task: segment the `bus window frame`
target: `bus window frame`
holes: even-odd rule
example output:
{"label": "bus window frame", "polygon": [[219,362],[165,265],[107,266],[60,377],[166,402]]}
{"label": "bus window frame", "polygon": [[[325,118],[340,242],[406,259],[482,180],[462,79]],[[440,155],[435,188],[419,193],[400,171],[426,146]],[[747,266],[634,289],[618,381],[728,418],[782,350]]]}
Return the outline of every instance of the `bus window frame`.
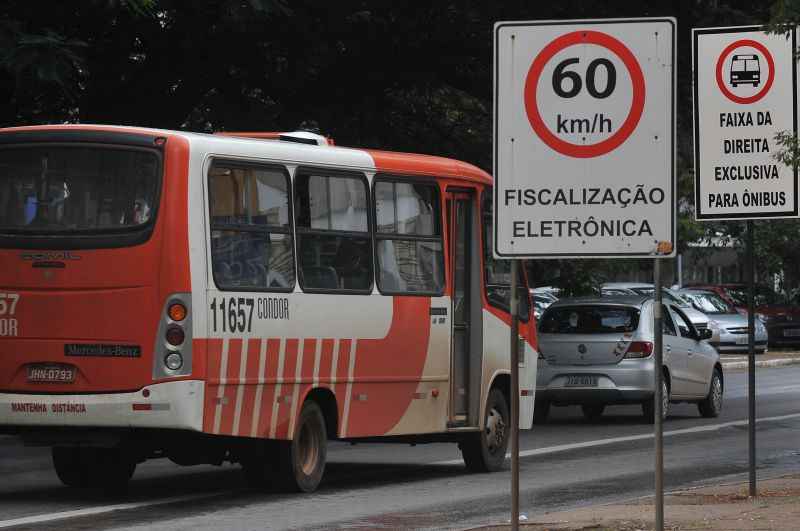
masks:
{"label": "bus window frame", "polygon": [[[444,234],[445,230],[443,202],[443,194],[437,179],[419,177],[415,176],[405,176],[401,174],[377,173],[373,178],[371,207],[374,224],[373,250],[375,267],[374,272],[375,282],[381,295],[396,296],[440,297],[445,294],[447,287],[446,254]],[[440,255],[440,270],[442,274],[442,285],[440,291],[417,291],[413,292],[399,290],[395,291],[382,289],[380,283],[378,252],[378,240],[393,240],[439,242],[442,247]],[[438,214],[435,220],[439,234],[438,236],[413,235],[378,231],[377,220],[377,202],[375,188],[380,182],[419,184],[429,186],[436,191],[435,201]]]}
{"label": "bus window frame", "polygon": [[[224,157],[211,157],[208,162],[205,180],[208,191],[207,196],[207,204],[205,210],[208,217],[208,229],[206,235],[208,239],[208,261],[211,268],[212,279],[217,290],[221,292],[292,293],[298,284],[298,271],[296,255],[296,237],[294,232],[293,197],[293,184],[289,170],[284,166],[279,164],[228,158]],[[274,225],[252,226],[232,224],[214,224],[211,218],[211,173],[215,165],[221,162],[225,163],[227,168],[250,168],[276,170],[283,174],[287,182],[288,222],[287,228]],[[290,246],[294,271],[294,278],[291,286],[286,288],[276,287],[269,287],[259,288],[252,286],[240,288],[225,286],[219,282],[214,268],[211,241],[213,230],[227,231],[250,232],[269,236],[273,233],[285,234],[292,238]]]}
{"label": "bus window frame", "polygon": [[[292,195],[292,221],[294,228],[295,242],[295,254],[296,284],[303,293],[316,294],[366,295],[371,295],[375,288],[375,233],[370,204],[372,200],[370,183],[365,173],[354,170],[346,170],[324,166],[303,165],[297,167],[294,173]],[[365,193],[365,209],[367,217],[367,232],[300,227],[297,222],[296,213],[297,189],[296,180],[303,177],[307,178],[313,175],[324,177],[334,177],[355,179],[363,182]],[[311,288],[305,286],[302,271],[302,257],[300,251],[300,238],[306,235],[317,235],[339,237],[344,238],[356,236],[360,238],[367,237],[370,243],[371,250],[368,254],[371,270],[369,288],[359,289],[331,288]]]}

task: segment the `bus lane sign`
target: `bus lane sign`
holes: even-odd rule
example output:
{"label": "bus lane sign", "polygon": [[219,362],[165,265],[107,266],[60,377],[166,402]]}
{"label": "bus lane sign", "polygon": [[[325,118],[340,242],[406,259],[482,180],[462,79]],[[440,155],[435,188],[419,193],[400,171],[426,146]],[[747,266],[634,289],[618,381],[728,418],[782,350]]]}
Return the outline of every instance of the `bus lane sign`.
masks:
{"label": "bus lane sign", "polygon": [[780,132],[797,133],[796,88],[796,64],[792,57],[797,36],[771,35],[756,27],[693,29],[695,187],[696,216],[698,220],[773,218],[797,217],[798,213],[797,184],[796,171],[778,161],[774,156],[779,148],[774,137]]}
{"label": "bus lane sign", "polygon": [[668,18],[538,22],[502,22],[495,25],[494,92],[495,257],[502,258],[564,258],[672,256],[675,242],[674,180],[674,102],[675,20]]}

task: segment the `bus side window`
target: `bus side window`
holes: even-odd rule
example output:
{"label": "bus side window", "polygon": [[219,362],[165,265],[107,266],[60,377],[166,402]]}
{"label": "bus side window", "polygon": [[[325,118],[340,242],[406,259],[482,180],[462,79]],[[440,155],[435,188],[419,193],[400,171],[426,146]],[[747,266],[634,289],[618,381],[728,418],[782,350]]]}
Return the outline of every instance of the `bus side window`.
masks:
{"label": "bus side window", "polygon": [[367,180],[360,174],[327,173],[315,170],[300,170],[295,180],[295,207],[301,286],[304,291],[335,291],[345,293],[371,293],[373,284],[372,248],[367,209]]}
{"label": "bus side window", "polygon": [[292,238],[289,214],[289,176],[283,168],[266,167],[237,162],[215,161],[209,171],[209,206],[211,230],[211,257],[214,280],[219,289],[236,290],[291,291],[295,283],[295,271]]}
{"label": "bus side window", "polygon": [[403,182],[396,179],[381,177],[374,185],[377,258],[378,273],[377,277],[379,290],[385,294],[440,295],[444,289],[444,271],[440,203],[438,188],[433,184]]}

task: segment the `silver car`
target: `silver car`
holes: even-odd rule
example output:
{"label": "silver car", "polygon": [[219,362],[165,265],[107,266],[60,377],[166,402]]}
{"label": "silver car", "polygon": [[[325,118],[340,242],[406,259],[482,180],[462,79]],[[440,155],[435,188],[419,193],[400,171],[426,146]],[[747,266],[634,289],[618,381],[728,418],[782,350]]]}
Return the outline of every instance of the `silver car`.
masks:
{"label": "silver car", "polygon": [[[749,351],[748,322],[747,316],[739,313],[733,306],[713,292],[699,289],[681,289],[679,294],[690,301],[694,308],[705,313],[709,318],[709,328],[713,333],[710,343],[721,353],[741,353]],[[767,350],[768,334],[767,330],[761,319],[755,318],[755,353],[763,353]]]}
{"label": "silver car", "polygon": [[[534,420],[540,422],[546,420],[551,406],[581,405],[586,419],[599,418],[607,405],[640,403],[645,417],[652,422],[654,415],[654,362],[653,299],[641,297],[570,298],[559,300],[548,307],[539,323],[540,364],[538,368]],[[707,341],[711,334],[708,330],[698,331],[680,308],[667,304],[663,313],[663,355],[664,387],[663,416],[667,417],[670,403],[685,402],[697,403],[701,414],[706,417],[717,417],[722,409],[723,372],[718,353]]]}

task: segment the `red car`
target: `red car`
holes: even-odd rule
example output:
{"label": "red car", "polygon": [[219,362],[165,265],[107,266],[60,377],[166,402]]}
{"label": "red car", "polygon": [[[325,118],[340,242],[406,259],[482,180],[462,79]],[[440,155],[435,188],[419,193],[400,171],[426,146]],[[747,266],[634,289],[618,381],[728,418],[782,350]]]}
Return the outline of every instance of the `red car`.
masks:
{"label": "red car", "polygon": [[[781,301],[780,296],[764,285],[756,285],[754,304],[757,318],[763,321],[768,331],[768,342],[770,347],[783,346],[800,346],[800,306]],[[703,284],[688,286],[694,289],[700,289],[712,291],[736,307],[739,312],[746,315],[748,304],[748,288],[746,283],[725,283],[723,284]]]}

